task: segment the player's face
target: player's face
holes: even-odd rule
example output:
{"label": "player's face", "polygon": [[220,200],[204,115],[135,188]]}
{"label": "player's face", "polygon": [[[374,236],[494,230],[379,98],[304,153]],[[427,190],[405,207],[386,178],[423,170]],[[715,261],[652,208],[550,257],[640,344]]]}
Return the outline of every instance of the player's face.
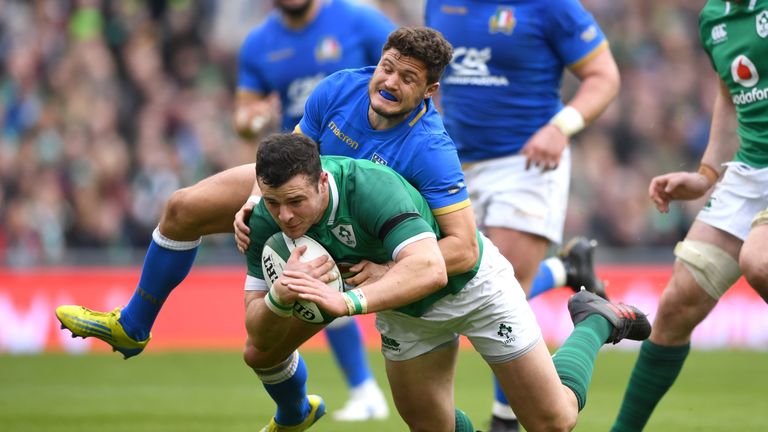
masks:
{"label": "player's face", "polygon": [[427,69],[422,61],[410,57],[402,56],[396,49],[388,49],[382,56],[369,83],[368,91],[371,102],[371,107],[375,113],[383,117],[391,119],[407,116],[426,98],[431,96],[438,87],[437,83],[427,84]]}
{"label": "player's face", "polygon": [[301,17],[309,10],[311,5],[314,0],[274,0],[276,7],[280,9],[282,13],[292,16],[297,17]]}
{"label": "player's face", "polygon": [[319,222],[323,215],[328,203],[328,182],[327,173],[322,173],[319,182],[314,182],[304,175],[297,175],[281,186],[276,188],[265,185],[259,179],[259,186],[267,209],[282,231],[289,237],[295,239],[305,234],[313,224]]}

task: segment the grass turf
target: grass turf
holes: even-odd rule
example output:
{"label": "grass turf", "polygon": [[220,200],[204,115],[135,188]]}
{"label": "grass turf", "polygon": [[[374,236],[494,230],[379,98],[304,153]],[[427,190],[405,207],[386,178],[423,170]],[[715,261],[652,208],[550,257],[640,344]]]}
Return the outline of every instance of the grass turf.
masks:
{"label": "grass turf", "polygon": [[[274,407],[253,373],[244,367],[238,352],[203,352],[156,354],[150,352],[125,362],[117,355],[85,355],[0,356],[0,430],[5,432],[112,431],[184,432],[207,431],[257,432],[271,417]],[[679,432],[694,431],[738,430],[743,432],[768,430],[766,389],[768,385],[768,375],[765,370],[768,354],[757,352],[693,352],[676,384],[657,409],[646,430]],[[600,353],[585,411],[581,414],[576,431],[607,431],[615,416],[636,354],[614,351]],[[490,373],[480,357],[473,352],[462,350],[456,382],[456,404],[469,414],[478,429],[486,429],[491,400]],[[330,353],[305,352],[310,372],[309,391],[323,395],[330,410],[343,404],[347,395]],[[328,415],[310,430],[339,432],[364,430],[370,432],[406,430],[404,423],[394,414],[386,421],[347,424],[335,422]],[[380,383],[386,387],[381,356],[371,352],[371,358]]]}

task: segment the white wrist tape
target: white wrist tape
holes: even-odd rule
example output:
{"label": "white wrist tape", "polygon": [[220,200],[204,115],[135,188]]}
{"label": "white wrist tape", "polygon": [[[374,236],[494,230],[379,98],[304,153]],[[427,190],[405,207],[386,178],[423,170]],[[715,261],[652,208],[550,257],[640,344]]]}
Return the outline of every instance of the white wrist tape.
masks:
{"label": "white wrist tape", "polygon": [[264,298],[265,303],[268,309],[277,315],[284,318],[292,316],[293,310],[293,305],[286,304],[282,302],[277,295],[272,287]]}
{"label": "white wrist tape", "polygon": [[549,122],[559,129],[563,134],[569,137],[585,128],[585,122],[583,117],[579,111],[570,106],[566,106],[556,114]]}
{"label": "white wrist tape", "polygon": [[257,195],[250,195],[246,201],[246,202],[251,203],[257,204],[260,202],[261,198],[261,196]]}

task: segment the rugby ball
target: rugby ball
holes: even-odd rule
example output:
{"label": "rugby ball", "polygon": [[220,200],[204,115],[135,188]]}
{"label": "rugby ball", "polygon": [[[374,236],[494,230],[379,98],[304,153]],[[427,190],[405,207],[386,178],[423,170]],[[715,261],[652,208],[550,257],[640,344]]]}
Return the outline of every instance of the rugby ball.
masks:
{"label": "rugby ball", "polygon": [[[301,246],[308,246],[301,258],[303,263],[324,255],[331,257],[323,246],[313,239],[307,236],[303,236],[293,240],[281,232],[273,235],[265,242],[261,258],[262,271],[269,288],[281,276],[284,268],[293,250]],[[330,323],[335,317],[328,314],[320,308],[314,302],[298,299],[294,305],[293,314],[296,318],[309,323],[320,324]],[[343,293],[344,285],[340,277],[326,284],[330,287]],[[338,267],[334,265],[334,270],[340,275]]]}

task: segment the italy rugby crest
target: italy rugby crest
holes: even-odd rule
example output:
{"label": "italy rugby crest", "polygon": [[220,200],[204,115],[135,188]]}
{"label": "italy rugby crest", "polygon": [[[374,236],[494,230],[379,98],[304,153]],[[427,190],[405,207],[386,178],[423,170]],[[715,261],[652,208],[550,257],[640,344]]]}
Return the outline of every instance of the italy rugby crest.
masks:
{"label": "italy rugby crest", "polygon": [[512,7],[506,7],[500,6],[489,20],[489,31],[491,34],[498,33],[502,33],[508,35],[512,33],[516,24],[516,21]]}
{"label": "italy rugby crest", "polygon": [[338,40],[332,36],[325,36],[315,48],[315,57],[318,62],[331,61],[338,60],[341,56],[342,47]]}

